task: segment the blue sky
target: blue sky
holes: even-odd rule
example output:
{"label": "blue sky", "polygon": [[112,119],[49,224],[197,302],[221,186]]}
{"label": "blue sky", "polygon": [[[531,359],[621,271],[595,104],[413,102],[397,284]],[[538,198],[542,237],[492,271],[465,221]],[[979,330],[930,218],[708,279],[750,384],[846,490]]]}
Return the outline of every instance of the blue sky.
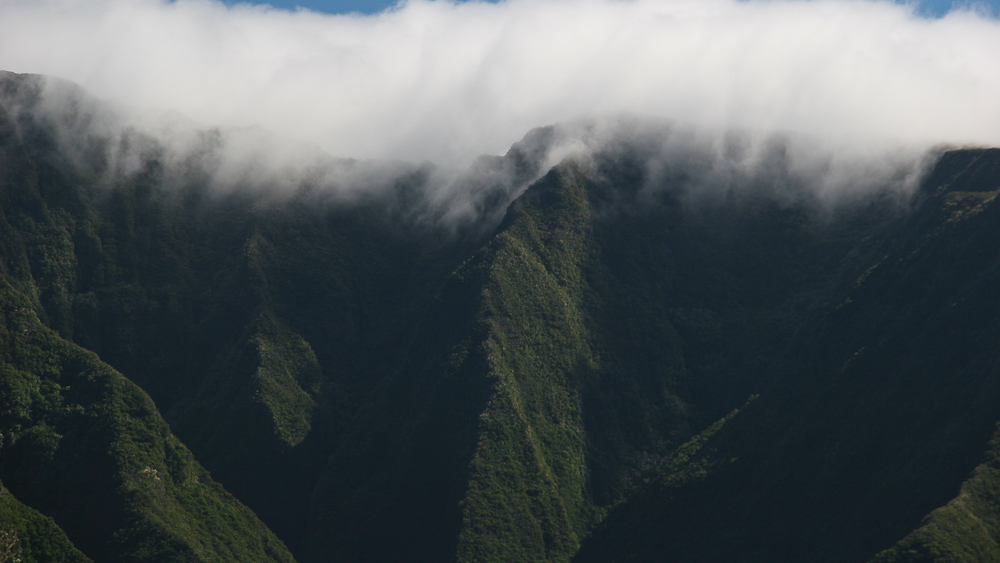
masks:
{"label": "blue sky", "polygon": [[[275,7],[289,9],[301,7],[320,12],[331,13],[345,13],[350,12],[373,13],[378,12],[396,3],[394,0],[272,0],[268,1],[251,1],[246,3],[259,4],[268,4]],[[919,0],[920,12],[930,17],[940,17],[952,9],[953,5],[968,5],[969,1],[937,0]],[[995,15],[1000,13],[1000,0],[982,0],[973,3],[987,7]],[[232,0],[226,0],[227,4],[240,3]]]}

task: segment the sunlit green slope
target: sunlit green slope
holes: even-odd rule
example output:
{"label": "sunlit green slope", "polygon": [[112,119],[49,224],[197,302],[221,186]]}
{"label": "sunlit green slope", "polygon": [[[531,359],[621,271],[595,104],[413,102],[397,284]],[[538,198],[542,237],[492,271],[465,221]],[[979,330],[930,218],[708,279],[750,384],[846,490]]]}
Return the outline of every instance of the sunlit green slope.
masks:
{"label": "sunlit green slope", "polygon": [[75,548],[63,532],[53,521],[21,503],[4,487],[0,492],[0,561],[10,562],[15,561],[22,563],[83,563],[91,560]]}

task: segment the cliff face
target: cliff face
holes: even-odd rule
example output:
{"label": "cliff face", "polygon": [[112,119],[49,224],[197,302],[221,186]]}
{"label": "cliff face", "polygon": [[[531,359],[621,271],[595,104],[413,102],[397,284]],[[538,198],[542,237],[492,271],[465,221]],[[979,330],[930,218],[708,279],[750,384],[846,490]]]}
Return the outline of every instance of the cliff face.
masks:
{"label": "cliff face", "polygon": [[7,111],[0,113],[0,161],[3,165],[2,211],[4,278],[0,283],[0,369],[2,443],[0,447],[0,473],[5,485],[4,533],[17,536],[10,557],[36,561],[86,559],[67,539],[96,561],[150,560],[197,561],[230,560],[292,561],[283,544],[246,508],[214,482],[183,445],[174,437],[149,396],[92,352],[72,343],[40,320],[68,326],[78,268],[71,231],[76,219],[46,199],[50,186],[40,176]]}
{"label": "cliff face", "polygon": [[994,435],[997,421],[994,337],[997,330],[996,272],[999,248],[995,240],[998,149],[946,153],[926,180],[911,215],[880,245],[870,266],[855,281],[842,301],[830,308],[798,335],[769,386],[721,427],[685,447],[684,456],[676,454],[645,487],[611,515],[580,552],[579,560],[713,560],[734,557],[750,561],[799,560],[834,561],[875,560],[989,560],[992,547]]}
{"label": "cliff face", "polygon": [[[829,203],[792,170],[779,145],[752,177],[734,176],[727,188],[698,193],[691,178],[712,167],[695,148],[665,169],[650,166],[650,147],[673,133],[674,124],[630,124],[590,155],[543,168],[558,129],[535,130],[503,157],[481,159],[457,181],[469,198],[460,222],[425,197],[434,169],[393,163],[367,175],[379,188],[344,197],[309,184],[220,190],[212,181],[212,134],[201,159],[178,161],[154,138],[129,132],[129,151],[114,153],[98,126],[111,109],[64,84],[57,112],[42,103],[42,78],[5,73],[0,80],[0,301],[0,461],[2,533],[17,535],[23,559],[32,560],[169,561],[410,561],[727,560],[796,561],[988,559],[996,543],[992,432],[999,418],[994,375],[996,224],[1000,150],[945,152],[912,197],[878,185],[868,194]],[[127,166],[107,155],[128,153]]]}

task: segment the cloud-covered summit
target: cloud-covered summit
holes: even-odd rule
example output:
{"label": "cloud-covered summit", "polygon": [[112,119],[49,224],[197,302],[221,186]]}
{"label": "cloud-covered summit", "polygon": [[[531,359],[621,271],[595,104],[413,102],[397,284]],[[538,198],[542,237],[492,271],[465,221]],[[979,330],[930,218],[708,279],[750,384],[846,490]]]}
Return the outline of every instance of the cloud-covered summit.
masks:
{"label": "cloud-covered summit", "polygon": [[227,6],[215,0],[0,0],[0,69],[56,75],[77,82],[96,95],[134,106],[175,110],[204,125],[261,126],[284,137],[315,143],[334,156],[420,160],[463,166],[480,154],[500,154],[532,127],[589,116],[626,112],[677,119],[703,126],[798,131],[839,143],[868,136],[925,145],[937,142],[1000,144],[1000,22],[972,11],[955,12],[934,21],[916,16],[912,7],[870,0],[760,1],[710,0],[511,0],[495,3],[412,0],[377,15],[332,15],[245,5]]}

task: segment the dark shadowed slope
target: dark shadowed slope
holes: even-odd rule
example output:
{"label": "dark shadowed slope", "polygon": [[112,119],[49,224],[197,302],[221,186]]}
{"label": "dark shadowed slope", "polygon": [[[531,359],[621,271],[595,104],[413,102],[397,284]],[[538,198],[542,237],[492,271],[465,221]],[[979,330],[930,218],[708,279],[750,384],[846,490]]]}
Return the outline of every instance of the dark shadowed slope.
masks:
{"label": "dark shadowed slope", "polygon": [[[0,264],[4,311],[0,476],[11,497],[1,502],[24,546],[78,558],[68,540],[93,560],[290,560],[282,540],[300,561],[738,561],[990,560],[997,524],[991,439],[998,419],[995,366],[998,159],[996,150],[945,153],[913,199],[890,174],[866,192],[830,202],[819,195],[825,169],[796,166],[801,139],[778,135],[759,146],[739,132],[718,140],[665,121],[624,118],[612,124],[537,129],[501,157],[484,157],[448,181],[431,165],[361,163],[318,157],[314,168],[284,176],[259,167],[224,176],[230,131],[200,131],[186,149],[119,123],[113,108],[62,82],[46,98],[41,77],[0,74],[0,102],[13,110],[0,121]],[[590,149],[545,171],[550,155],[572,128]]]}
{"label": "dark shadowed slope", "polygon": [[[74,272],[74,257],[64,218],[49,208],[36,169],[7,113],[0,107],[0,188],[3,277],[0,282],[0,474],[8,494],[52,519],[85,554],[98,561],[292,561],[281,542],[245,507],[216,484],[171,433],[150,398],[138,387],[88,351],[65,340],[39,320],[40,301],[50,303],[58,311]],[[23,557],[60,557],[83,560],[51,523],[12,500],[5,502],[3,529],[24,536]]]}
{"label": "dark shadowed slope", "polygon": [[[994,199],[1000,188],[1000,150],[948,152],[938,163],[919,194],[916,211],[894,235],[878,245],[880,255],[858,279],[844,300],[807,328],[776,369],[781,376],[722,427],[686,446],[659,469],[654,478],[611,515],[577,555],[578,561],[863,561],[903,540],[878,561],[987,561],[997,537],[990,526],[996,519],[991,438],[1000,415],[996,369],[1000,306],[997,291],[1000,251],[996,234],[1000,211]],[[921,518],[947,502],[946,506],[921,523]]]}
{"label": "dark shadowed slope", "polygon": [[0,488],[0,561],[18,561],[22,563],[83,563],[91,561],[75,548],[63,532],[53,521],[21,503],[5,488]]}
{"label": "dark shadowed slope", "polygon": [[2,388],[5,399],[1,416],[4,439],[0,469],[5,486],[21,500],[54,520],[82,551],[98,561],[245,561],[292,561],[281,542],[248,510],[216,484],[171,433],[147,395],[92,354],[65,341],[37,320],[30,301],[5,284],[0,293],[3,329]]}
{"label": "dark shadowed slope", "polygon": [[844,296],[830,278],[864,269],[849,256],[863,239],[879,238],[899,220],[901,209],[894,201],[868,201],[824,218],[813,201],[788,202],[752,188],[726,201],[688,201],[683,184],[665,184],[651,194],[644,191],[648,173],[638,145],[607,152],[593,162],[564,161],[513,203],[496,234],[453,273],[406,362],[344,438],[344,445],[331,459],[313,496],[309,546],[303,557],[310,560],[533,560],[566,561],[605,513],[679,445],[739,404],[767,379],[769,362],[812,313]]}

